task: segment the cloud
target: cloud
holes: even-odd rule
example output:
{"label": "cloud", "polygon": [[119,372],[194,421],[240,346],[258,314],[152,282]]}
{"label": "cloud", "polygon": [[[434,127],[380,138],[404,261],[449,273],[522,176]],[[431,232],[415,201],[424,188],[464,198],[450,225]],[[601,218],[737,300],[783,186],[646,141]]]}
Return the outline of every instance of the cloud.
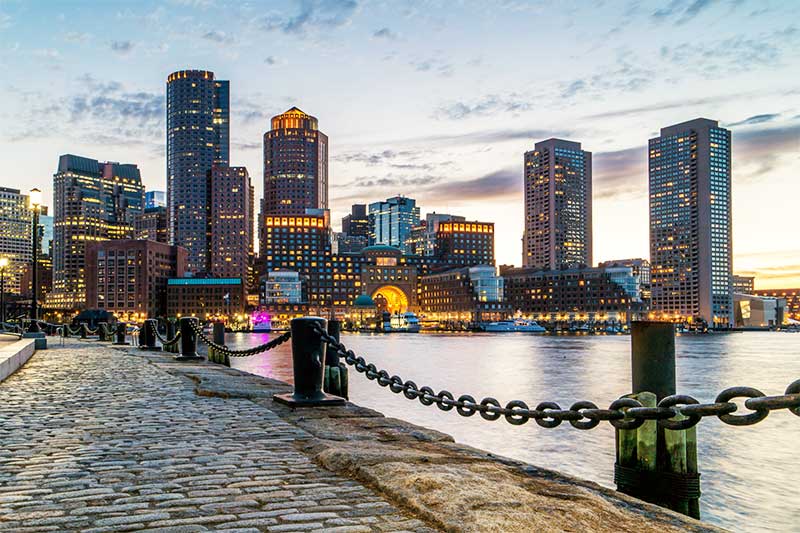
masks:
{"label": "cloud", "polygon": [[6,29],[10,27],[12,23],[12,19],[9,15],[4,13],[0,13],[0,30],[2,30]]}
{"label": "cloud", "polygon": [[112,41],[110,44],[110,49],[114,52],[120,55],[128,55],[134,48],[136,44],[131,41],[128,40],[124,41]]}
{"label": "cloud", "polygon": [[731,123],[726,124],[725,127],[734,127],[738,126],[745,125],[759,124],[772,121],[779,117],[781,113],[777,113],[773,114],[762,114],[751,116],[743,120]]}
{"label": "cloud", "polygon": [[460,201],[473,200],[486,200],[511,198],[518,199],[523,190],[523,178],[520,171],[508,167],[477,178],[436,184],[437,185],[418,192],[418,196],[423,197],[428,201],[452,201],[456,198]]}
{"label": "cloud", "polygon": [[445,61],[440,56],[423,59],[413,60],[408,63],[417,71],[420,72],[428,72],[436,74],[443,77],[450,77],[453,73],[453,65]]}
{"label": "cloud", "polygon": [[75,43],[79,43],[81,44],[87,42],[90,38],[90,34],[87,33],[71,31],[72,32],[67,32],[64,36],[64,40],[68,42]]}
{"label": "cloud", "polygon": [[286,64],[288,62],[285,60],[281,59],[271,55],[269,56],[268,56],[264,59],[264,63],[270,66],[281,66]]}
{"label": "cloud", "polygon": [[734,153],[744,156],[748,159],[756,159],[781,152],[800,153],[800,125],[796,124],[769,128],[734,132],[732,136],[732,149]]}
{"label": "cloud", "polygon": [[657,23],[665,22],[672,20],[674,25],[683,25],[690,21],[713,4],[715,0],[694,0],[687,6],[685,0],[672,0],[669,4],[654,11],[651,15],[651,20]]}
{"label": "cloud", "polygon": [[695,106],[704,106],[712,104],[719,104],[734,100],[751,97],[756,95],[756,93],[734,93],[726,95],[719,95],[690,99],[679,100],[657,103],[645,106],[626,108],[589,115],[585,118],[602,119],[622,117],[681,108],[689,108]]}
{"label": "cloud", "polygon": [[233,37],[226,34],[225,32],[217,30],[213,30],[205,33],[201,36],[203,39],[222,44],[229,44],[234,42]]}
{"label": "cloud", "polygon": [[56,49],[50,48],[44,49],[38,49],[33,52],[36,56],[48,59],[57,59],[61,56],[60,52]]}
{"label": "cloud", "polygon": [[593,153],[593,199],[604,199],[622,197],[639,197],[646,194],[648,180],[647,157],[647,148],[642,146],[613,151]]}
{"label": "cloud", "polygon": [[386,26],[382,28],[377,30],[373,34],[373,38],[379,39],[394,40],[398,40],[398,35]]}
{"label": "cloud", "polygon": [[486,95],[475,101],[469,102],[453,102],[439,107],[435,113],[435,118],[439,118],[443,116],[452,120],[459,120],[469,118],[476,116],[483,116],[492,115],[501,112],[510,113],[514,116],[531,108],[531,104],[516,93],[512,93],[506,96],[493,95]]}
{"label": "cloud", "polygon": [[256,23],[263,31],[281,31],[288,34],[302,35],[322,29],[330,29],[348,25],[359,8],[357,0],[299,0],[299,11],[295,16],[287,17],[274,13],[257,19]]}

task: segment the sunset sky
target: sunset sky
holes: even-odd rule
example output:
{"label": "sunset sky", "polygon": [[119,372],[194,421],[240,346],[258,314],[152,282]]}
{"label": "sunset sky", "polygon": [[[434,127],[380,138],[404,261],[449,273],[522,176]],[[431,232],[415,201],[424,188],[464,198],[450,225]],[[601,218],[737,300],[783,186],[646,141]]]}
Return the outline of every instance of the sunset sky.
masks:
{"label": "sunset sky", "polygon": [[186,68],[207,69],[232,82],[232,164],[247,166],[260,199],[262,186],[262,138],[270,117],[295,105],[320,119],[320,129],[330,137],[330,189],[335,228],[352,203],[366,203],[401,193],[416,198],[423,212],[448,212],[496,222],[497,263],[520,264],[523,216],[522,155],[538,141],[555,136],[577,141],[594,154],[594,260],[648,256],[646,143],[661,127],[701,116],[714,119],[733,131],[733,200],[734,272],[757,274],[757,288],[800,287],[800,238],[797,224],[800,193],[800,1],[724,0],[526,2],[521,0],[387,2],[375,0],[256,2],[177,0],[170,2],[23,2],[0,0],[0,154],[3,162],[0,185],[27,190],[37,185],[49,198],[59,153],[139,164],[147,189],[165,189],[165,84],[168,73]]}

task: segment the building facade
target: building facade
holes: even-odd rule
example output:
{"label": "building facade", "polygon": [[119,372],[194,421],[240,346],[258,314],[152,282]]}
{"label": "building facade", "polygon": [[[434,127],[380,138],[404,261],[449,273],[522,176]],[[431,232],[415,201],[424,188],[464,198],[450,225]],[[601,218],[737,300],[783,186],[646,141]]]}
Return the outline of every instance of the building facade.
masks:
{"label": "building facade", "polygon": [[171,73],[167,79],[167,109],[166,128],[167,150],[167,202],[170,230],[170,243],[184,247],[189,251],[189,270],[193,272],[206,272],[208,268],[208,254],[209,196],[207,176],[213,165],[228,165],[230,157],[229,123],[230,107],[228,81],[216,80],[213,72],[200,70],[184,70]]}
{"label": "building facade", "polygon": [[367,206],[364,204],[353,204],[351,207],[351,213],[342,218],[342,233],[352,237],[359,236],[369,238],[370,230],[369,218],[367,212]]}
{"label": "building facade", "polygon": [[47,297],[47,306],[58,309],[74,309],[82,307],[86,301],[85,257],[87,243],[133,238],[135,218],[143,212],[144,191],[139,170],[136,165],[104,162],[68,154],[60,156],[58,170],[54,176],[54,234],[53,257],[53,290]]}
{"label": "building facade", "polygon": [[787,317],[800,322],[800,288],[788,288],[786,289],[760,289],[752,291],[754,295],[767,297],[784,299],[786,301],[785,312]]}
{"label": "building facade", "polygon": [[145,194],[145,209],[149,209],[159,207],[166,207],[167,204],[166,199],[166,191],[147,191]]}
{"label": "building facade", "polygon": [[437,231],[435,235],[433,256],[446,265],[461,265],[465,266],[484,265],[495,266],[494,245],[494,223],[489,222],[469,221],[460,222],[449,221],[438,223]]}
{"label": "building facade", "polygon": [[754,288],[755,280],[755,276],[733,275],[732,278],[732,289],[734,293],[750,295],[753,295],[755,290]]}
{"label": "building facade", "polygon": [[598,268],[629,267],[633,276],[637,278],[640,291],[640,298],[645,302],[649,302],[651,298],[651,268],[650,263],[647,259],[639,258],[634,258],[630,259],[626,259],[610,260],[599,263]]}
{"label": "building facade", "polygon": [[93,242],[87,245],[86,256],[86,309],[102,309],[112,313],[120,320],[138,322],[146,318],[165,316],[167,311],[167,280],[182,275],[186,269],[188,251],[183,248],[149,240],[131,240]]}
{"label": "building facade", "polygon": [[534,150],[526,152],[524,158],[525,228],[523,238],[523,266],[554,270],[564,267],[592,266],[592,153],[581,149],[580,143],[556,139],[549,139],[535,144]]}
{"label": "building facade", "polygon": [[[263,176],[264,196],[261,204],[260,227],[264,228],[263,222],[267,216],[295,216],[305,214],[307,209],[328,209],[328,137],[318,129],[318,119],[294,107],[271,119],[271,129],[264,134],[264,171]],[[261,250],[267,249],[262,245]]]}
{"label": "building facade", "polygon": [[733,325],[731,202],[731,136],[729,130],[719,127],[716,121],[701,118],[661,129],[660,136],[649,140],[649,196],[651,281],[653,310],[664,318],[683,319],[701,319],[711,327],[725,328]]}
{"label": "building facade", "polygon": [[167,316],[172,317],[191,316],[203,320],[226,319],[245,312],[247,303],[245,286],[240,278],[175,278],[167,280]]}
{"label": "building facade", "polygon": [[25,269],[32,261],[33,244],[32,233],[32,212],[29,205],[28,196],[15,189],[0,187],[0,256],[8,259],[9,263],[5,270],[4,277],[5,292],[19,295],[22,291],[22,277]]}
{"label": "building facade", "polygon": [[137,215],[134,222],[134,234],[136,239],[141,240],[149,240],[164,243],[169,243],[169,224],[167,208],[162,206],[155,207],[146,207],[142,213]]}
{"label": "building facade", "polygon": [[210,209],[210,273],[213,277],[228,278],[238,277],[247,282],[248,272],[252,265],[253,245],[253,222],[254,192],[247,169],[243,167],[215,166],[210,170],[210,192],[211,196]]}
{"label": "building facade", "polygon": [[414,199],[401,196],[396,196],[383,201],[369,204],[370,245],[379,245],[392,246],[400,249],[407,254],[412,254],[411,246],[407,242],[414,227],[420,225],[420,210]]}
{"label": "building facade", "polygon": [[489,265],[476,266],[453,269],[424,276],[420,280],[420,306],[425,318],[431,320],[444,321],[477,322],[498,320],[507,317],[511,310],[504,300],[504,279],[497,275],[496,267]]}

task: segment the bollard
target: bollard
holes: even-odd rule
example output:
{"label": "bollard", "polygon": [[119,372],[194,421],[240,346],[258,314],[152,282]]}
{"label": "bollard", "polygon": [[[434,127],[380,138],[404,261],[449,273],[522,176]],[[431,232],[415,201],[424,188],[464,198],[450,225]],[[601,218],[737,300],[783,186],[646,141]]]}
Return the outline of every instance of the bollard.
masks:
{"label": "bollard", "polygon": [[[668,430],[658,425],[655,420],[648,420],[636,430],[617,430],[618,450],[614,476],[618,491],[699,519],[699,476],[697,472],[696,435],[694,427],[687,430]],[[641,321],[631,323],[631,361],[633,394],[628,396],[636,399],[645,407],[655,407],[664,398],[675,394],[675,334],[674,325],[670,323]]]}
{"label": "bollard", "polygon": [[[324,376],[323,390],[328,393],[348,399],[348,385],[347,374],[348,370],[345,364],[340,360],[339,353],[333,349],[326,352]],[[329,320],[327,327],[327,333],[338,341],[340,340],[341,321],[336,320]]]}
{"label": "bollard", "polygon": [[153,319],[146,319],[141,328],[139,334],[139,347],[141,350],[152,351],[162,351],[161,347],[157,346],[156,341],[155,329],[157,326],[157,320]]}
{"label": "bollard", "polygon": [[199,323],[197,319],[192,317],[182,317],[179,322],[180,332],[181,332],[180,345],[181,350],[180,355],[174,358],[178,361],[194,361],[203,360],[203,357],[198,355],[197,350],[197,336],[194,327]]}
{"label": "bollard", "polygon": [[326,331],[326,320],[318,317],[304,317],[291,320],[291,331],[294,385],[294,394],[273,395],[274,401],[293,407],[308,407],[329,405],[344,405],[344,398],[327,394],[323,390],[323,385],[325,365],[326,345],[314,329],[315,325],[319,325]]}
{"label": "bollard", "polygon": [[[168,339],[173,339],[176,335],[177,329],[175,321],[168,319],[166,321],[166,330]],[[171,353],[178,353],[178,342],[174,342],[164,347],[165,350]]]}
{"label": "bollard", "polygon": [[88,337],[88,327],[86,323],[81,323],[80,334],[80,339],[87,339]]}
{"label": "bollard", "polygon": [[128,345],[130,344],[126,341],[127,323],[118,322],[116,328],[116,341],[112,344],[117,345]]}
{"label": "bollard", "polygon": [[99,341],[103,342],[108,340],[107,337],[107,322],[99,322],[97,325],[98,329]]}

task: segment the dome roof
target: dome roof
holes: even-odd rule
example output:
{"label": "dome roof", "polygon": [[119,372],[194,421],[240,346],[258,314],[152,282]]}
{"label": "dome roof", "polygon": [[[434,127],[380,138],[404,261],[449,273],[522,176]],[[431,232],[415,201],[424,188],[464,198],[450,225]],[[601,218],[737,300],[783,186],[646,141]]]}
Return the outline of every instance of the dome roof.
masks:
{"label": "dome roof", "polygon": [[389,253],[395,255],[399,255],[403,253],[399,248],[387,245],[378,245],[374,245],[368,246],[362,249],[362,253]]}
{"label": "dome roof", "polygon": [[354,302],[354,306],[361,307],[375,307],[376,305],[373,299],[368,295],[366,294],[362,294],[356,298]]}

